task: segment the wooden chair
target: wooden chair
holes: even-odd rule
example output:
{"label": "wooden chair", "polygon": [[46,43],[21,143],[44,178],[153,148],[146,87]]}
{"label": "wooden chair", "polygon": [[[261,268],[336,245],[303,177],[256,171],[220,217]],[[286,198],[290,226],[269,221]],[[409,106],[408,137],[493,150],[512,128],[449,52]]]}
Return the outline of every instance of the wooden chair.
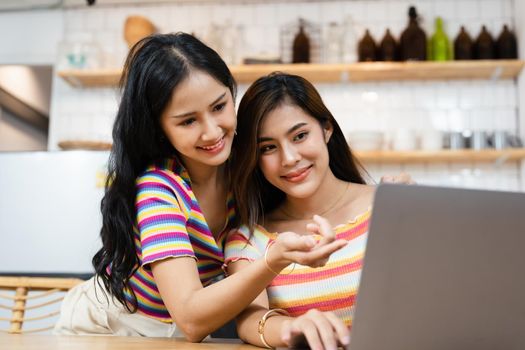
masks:
{"label": "wooden chair", "polygon": [[[0,276],[0,305],[0,309],[4,309],[11,310],[11,318],[0,317],[0,332],[5,332],[13,334],[36,332],[46,331],[52,329],[54,325],[52,324],[46,327],[22,329],[26,322],[42,320],[58,316],[60,312],[60,303],[64,297],[66,291],[84,281],[83,280],[74,278],[21,277],[16,277]],[[9,328],[2,330],[2,323],[6,321],[9,322]],[[33,310],[39,311],[45,308],[45,312],[33,316]],[[31,310],[31,317],[24,317],[27,310]],[[7,306],[3,303],[8,299]],[[33,291],[37,292],[29,295]],[[53,311],[49,312],[50,307]],[[8,291],[14,291],[14,294]]]}

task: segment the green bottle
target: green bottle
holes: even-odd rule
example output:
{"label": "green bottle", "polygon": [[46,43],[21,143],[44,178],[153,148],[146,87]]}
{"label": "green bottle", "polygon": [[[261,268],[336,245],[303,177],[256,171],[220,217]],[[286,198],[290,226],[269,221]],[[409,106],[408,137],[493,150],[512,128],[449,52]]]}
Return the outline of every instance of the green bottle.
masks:
{"label": "green bottle", "polygon": [[430,60],[437,61],[445,61],[453,59],[452,52],[449,40],[446,34],[443,29],[443,22],[441,18],[437,16],[435,23],[435,32],[432,36],[429,44],[429,56]]}

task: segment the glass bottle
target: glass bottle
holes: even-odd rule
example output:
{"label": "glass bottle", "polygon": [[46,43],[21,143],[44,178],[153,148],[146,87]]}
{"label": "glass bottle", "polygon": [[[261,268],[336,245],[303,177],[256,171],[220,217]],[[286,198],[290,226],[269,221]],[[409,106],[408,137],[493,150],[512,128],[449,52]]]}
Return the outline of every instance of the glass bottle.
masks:
{"label": "glass bottle", "polygon": [[293,43],[293,52],[292,63],[310,63],[310,41],[307,35],[304,30],[304,20],[300,19],[299,31],[295,37]]}
{"label": "glass bottle", "polygon": [[360,62],[369,61],[375,61],[376,59],[377,47],[375,42],[368,29],[366,29],[364,36],[359,43],[358,50],[358,57]]}
{"label": "glass bottle", "polygon": [[212,22],[209,27],[205,36],[204,40],[208,46],[209,46],[220,54],[222,49],[224,35],[222,26],[216,23]]}
{"label": "glass bottle", "polygon": [[484,24],[481,31],[474,44],[474,59],[492,59],[495,57],[494,46],[494,42],[492,37]]}
{"label": "glass bottle", "polygon": [[409,23],[407,28],[403,32],[400,39],[400,44],[401,60],[419,60],[423,61],[426,60],[427,49],[426,36],[425,32],[419,27],[416,7],[412,6],[409,9]]}
{"label": "glass bottle", "polygon": [[395,39],[392,35],[389,28],[387,29],[385,34],[381,42],[379,47],[378,60],[383,61],[398,61],[398,45]]}
{"label": "glass bottle", "polygon": [[461,26],[460,32],[456,38],[454,42],[454,60],[471,60],[473,57],[473,42],[470,36],[466,30],[464,26]]}
{"label": "glass bottle", "polygon": [[236,28],[232,22],[231,19],[227,19],[224,24],[222,31],[222,43],[220,53],[221,56],[226,63],[230,65],[236,63],[236,57],[237,53],[236,50],[236,46],[239,41],[237,37],[238,32],[237,32]]}
{"label": "glass bottle", "polygon": [[452,52],[451,52],[449,39],[443,29],[443,21],[441,17],[437,17],[435,21],[435,32],[432,36],[430,41],[429,50],[429,58],[434,61],[444,61],[451,60]]}
{"label": "glass bottle", "polygon": [[358,38],[357,34],[356,25],[351,16],[347,15],[344,20],[343,25],[342,51],[342,61],[346,63],[352,63],[358,61],[358,54],[357,56],[358,48]]}
{"label": "glass bottle", "polygon": [[501,33],[496,42],[496,58],[503,59],[517,59],[518,55],[517,54],[517,41],[515,36],[509,29],[507,25],[504,25],[503,29]]}
{"label": "glass bottle", "polygon": [[328,27],[326,33],[324,41],[324,59],[325,63],[342,63],[342,30],[341,26],[334,22],[330,22]]}

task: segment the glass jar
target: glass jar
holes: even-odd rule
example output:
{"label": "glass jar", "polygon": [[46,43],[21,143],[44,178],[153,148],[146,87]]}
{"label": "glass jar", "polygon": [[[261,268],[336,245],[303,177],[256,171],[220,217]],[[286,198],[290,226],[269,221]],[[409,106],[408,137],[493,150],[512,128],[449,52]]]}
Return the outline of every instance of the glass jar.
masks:
{"label": "glass jar", "polygon": [[342,27],[342,42],[341,46],[342,54],[342,62],[347,63],[352,63],[358,61],[358,54],[357,56],[358,48],[358,40],[359,42],[358,33],[358,29],[352,17],[349,15],[345,17]]}
{"label": "glass jar", "polygon": [[102,67],[102,51],[99,44],[95,41],[90,33],[75,33],[77,34],[72,34],[67,37],[61,42],[59,44],[57,52],[58,52],[57,65],[59,69],[96,69]]}
{"label": "glass jar", "polygon": [[335,22],[331,22],[326,30],[324,41],[324,63],[342,63],[342,46],[343,30],[342,26]]}

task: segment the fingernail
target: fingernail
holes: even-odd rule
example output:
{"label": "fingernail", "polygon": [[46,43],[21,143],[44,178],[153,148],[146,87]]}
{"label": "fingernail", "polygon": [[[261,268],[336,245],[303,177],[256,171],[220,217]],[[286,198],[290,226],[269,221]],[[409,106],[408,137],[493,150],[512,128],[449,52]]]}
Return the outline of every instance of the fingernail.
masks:
{"label": "fingernail", "polygon": [[350,337],[348,336],[344,336],[342,339],[343,346],[344,345],[348,345],[350,341]]}

